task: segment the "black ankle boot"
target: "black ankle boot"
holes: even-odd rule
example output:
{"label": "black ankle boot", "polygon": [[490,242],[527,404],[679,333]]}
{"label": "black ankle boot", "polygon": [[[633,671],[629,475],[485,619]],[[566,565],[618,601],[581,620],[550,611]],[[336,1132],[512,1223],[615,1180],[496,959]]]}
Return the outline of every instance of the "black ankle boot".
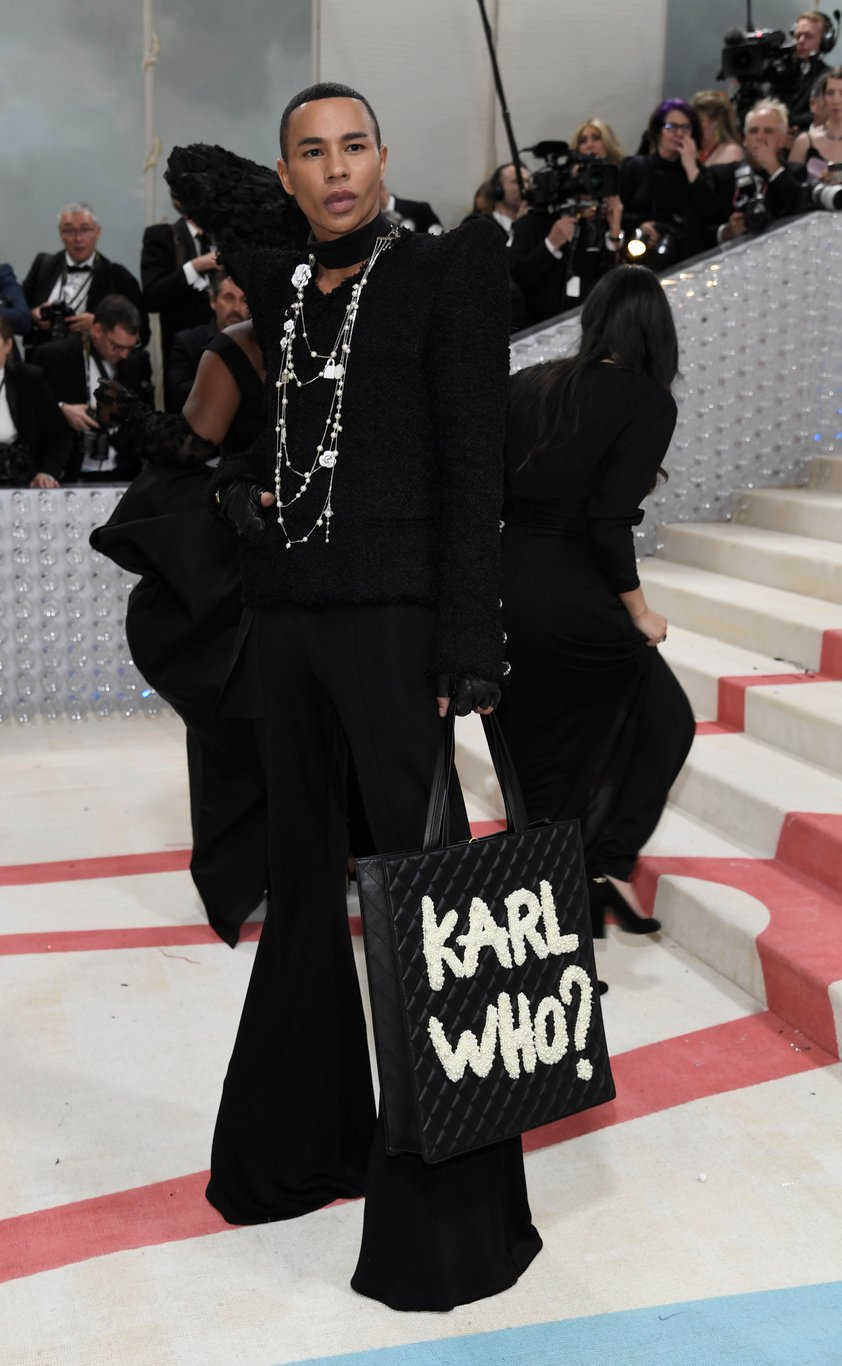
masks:
{"label": "black ankle boot", "polygon": [[600,937],[604,932],[605,912],[610,911],[623,928],[633,934],[651,934],[661,930],[661,922],[653,917],[642,916],[635,912],[613,885],[606,877],[593,877],[589,879],[588,888],[594,937]]}

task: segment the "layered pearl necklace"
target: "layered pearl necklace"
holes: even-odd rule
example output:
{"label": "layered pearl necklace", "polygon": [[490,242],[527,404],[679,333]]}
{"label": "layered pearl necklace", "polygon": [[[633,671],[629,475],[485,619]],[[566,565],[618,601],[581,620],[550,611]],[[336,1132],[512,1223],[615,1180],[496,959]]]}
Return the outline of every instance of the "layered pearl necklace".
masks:
{"label": "layered pearl necklace", "polygon": [[[279,524],[284,532],[286,549],[306,543],[317,530],[323,529],[325,542],[329,544],[331,521],[333,515],[332,498],[333,486],[340,455],[339,449],[344,391],[355,326],[363,289],[378,258],[400,235],[395,228],[387,237],[377,237],[362,275],[352,286],[351,296],[332,348],[327,354],[317,352],[311,344],[305,323],[303,293],[314,272],[315,256],[311,254],[307,265],[298,265],[291,278],[297,295],[286,311],[281,342],[281,368],[277,382],[275,493]],[[300,389],[322,380],[333,381],[334,387],[330,398],[322,435],[308,468],[300,469],[292,463],[287,444],[287,423],[288,387],[293,384]],[[294,537],[286,525],[285,512],[299,502],[310,490],[311,484],[322,470],[327,476],[327,486],[318,515],[305,535]],[[296,371],[293,353],[295,341],[299,337],[311,359],[325,362],[311,379],[301,379]],[[298,484],[291,496],[283,496],[282,481],[286,481],[288,490],[293,480]]]}

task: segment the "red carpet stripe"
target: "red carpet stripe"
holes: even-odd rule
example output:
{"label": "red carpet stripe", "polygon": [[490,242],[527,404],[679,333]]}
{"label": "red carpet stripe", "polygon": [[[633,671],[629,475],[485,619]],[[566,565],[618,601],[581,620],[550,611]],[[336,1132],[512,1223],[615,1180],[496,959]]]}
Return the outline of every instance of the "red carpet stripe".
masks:
{"label": "red carpet stripe", "polygon": [[37,863],[0,866],[0,886],[31,885],[46,883],[139,875],[153,873],[181,871],[189,868],[191,853],[190,848],[144,853]]}
{"label": "red carpet stripe", "polygon": [[[836,1060],[814,1045],[804,1048],[804,1040],[768,1011],[619,1054],[612,1063],[619,1098],[610,1104],[535,1131],[524,1137],[525,1150],[535,1151],[593,1132],[696,1100],[831,1065]],[[232,1229],[204,1199],[207,1171],[0,1220],[0,1283],[109,1254],[199,1237]]]}
{"label": "red carpet stripe", "polygon": [[795,674],[735,676],[723,676],[718,679],[717,722],[733,731],[743,731],[745,726],[745,697],[747,689],[759,686],[785,686],[834,681],[829,675],[808,672]]}
{"label": "red carpet stripe", "polygon": [[[0,956],[94,951],[210,944],[219,946],[224,943],[206,923],[178,926],[25,933],[0,935]],[[252,921],[243,925],[240,936],[241,942],[254,940],[259,937],[263,921]],[[360,915],[349,915],[349,924],[352,935],[362,935]]]}

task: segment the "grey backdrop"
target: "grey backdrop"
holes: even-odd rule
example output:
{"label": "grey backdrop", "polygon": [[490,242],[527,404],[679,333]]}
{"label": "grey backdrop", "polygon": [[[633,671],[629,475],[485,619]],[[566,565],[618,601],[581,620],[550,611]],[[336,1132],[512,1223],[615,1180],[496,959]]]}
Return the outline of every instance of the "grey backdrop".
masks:
{"label": "grey backdrop", "polygon": [[[55,217],[61,203],[80,198],[93,204],[103,225],[100,250],[137,274],[144,217],[142,171],[145,150],[142,65],[143,49],[142,5],[139,0],[28,0],[3,17],[3,81],[0,93],[0,261],[10,261],[22,280],[36,251],[60,249]],[[308,0],[155,0],[155,28],[162,42],[156,70],[156,131],[163,144],[162,168],[172,144],[200,140],[216,142],[271,165],[277,156],[277,121],[286,99],[311,81],[311,24]],[[173,217],[165,184],[159,179],[158,217]]]}

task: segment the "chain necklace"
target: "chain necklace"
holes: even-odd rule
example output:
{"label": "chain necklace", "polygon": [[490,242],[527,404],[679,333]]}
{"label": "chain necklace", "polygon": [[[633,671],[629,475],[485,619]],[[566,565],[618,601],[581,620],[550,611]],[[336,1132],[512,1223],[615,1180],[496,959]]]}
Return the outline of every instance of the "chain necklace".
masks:
{"label": "chain necklace", "polygon": [[[400,235],[395,228],[388,236],[376,238],[371,254],[360,279],[353,284],[349,302],[332,348],[327,354],[317,352],[311,344],[305,322],[303,292],[313,273],[315,256],[311,254],[307,265],[299,265],[291,276],[297,297],[286,310],[281,341],[281,368],[277,382],[275,492],[279,524],[285,536],[286,549],[306,543],[316,530],[323,529],[325,543],[329,545],[331,521],[333,515],[332,494],[340,453],[339,449],[344,391],[354,332],[363,289],[378,258]],[[287,444],[287,422],[288,386],[303,388],[322,380],[334,381],[321,438],[308,468],[298,469],[291,460]],[[324,471],[328,483],[318,515],[306,534],[294,538],[286,524],[285,513],[307,495],[316,477]],[[325,362],[310,380],[301,379],[296,371],[293,353],[295,342],[299,337],[311,359]],[[283,482],[287,484],[288,496],[284,497]],[[297,481],[294,493],[290,486]]]}

